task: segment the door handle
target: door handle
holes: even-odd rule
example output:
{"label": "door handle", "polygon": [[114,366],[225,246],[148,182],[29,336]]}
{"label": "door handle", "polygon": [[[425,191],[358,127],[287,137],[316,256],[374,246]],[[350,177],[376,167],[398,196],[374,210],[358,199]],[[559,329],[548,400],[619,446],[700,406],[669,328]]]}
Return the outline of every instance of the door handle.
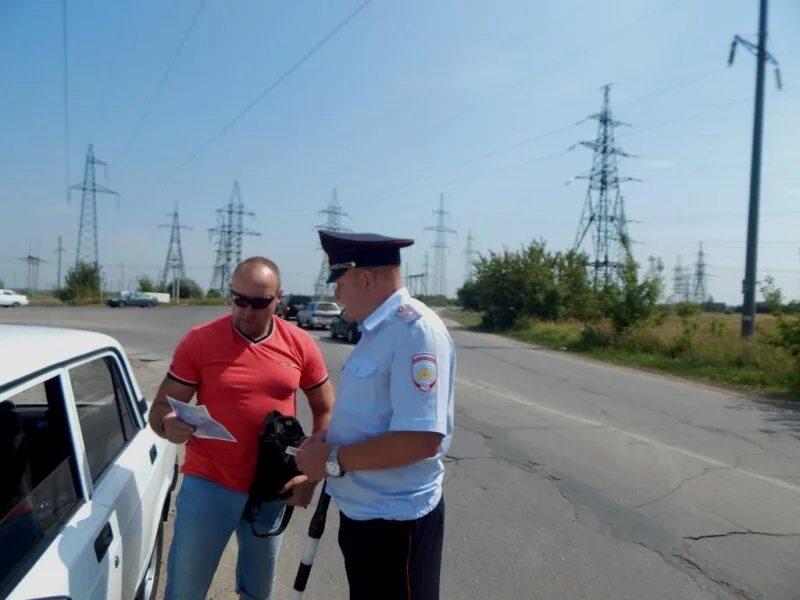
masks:
{"label": "door handle", "polygon": [[106,554],[113,540],[113,532],[110,523],[107,522],[95,539],[94,546],[96,557],[99,564]]}

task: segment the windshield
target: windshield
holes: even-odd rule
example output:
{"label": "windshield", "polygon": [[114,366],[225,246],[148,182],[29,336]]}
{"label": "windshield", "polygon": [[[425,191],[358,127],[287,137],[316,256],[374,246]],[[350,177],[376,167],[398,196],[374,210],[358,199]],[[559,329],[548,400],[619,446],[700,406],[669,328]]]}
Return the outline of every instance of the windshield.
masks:
{"label": "windshield", "polygon": [[323,311],[340,311],[339,307],[333,303],[318,303],[316,306],[316,310]]}

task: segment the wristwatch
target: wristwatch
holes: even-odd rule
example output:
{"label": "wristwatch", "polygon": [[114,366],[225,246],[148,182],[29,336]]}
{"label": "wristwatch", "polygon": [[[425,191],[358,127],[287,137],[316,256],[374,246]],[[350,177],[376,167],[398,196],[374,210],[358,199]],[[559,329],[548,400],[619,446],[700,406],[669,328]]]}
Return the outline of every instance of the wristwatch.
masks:
{"label": "wristwatch", "polygon": [[325,470],[328,477],[339,477],[343,476],[345,472],[339,462],[338,457],[340,446],[337,445],[332,447],[327,458],[325,465]]}

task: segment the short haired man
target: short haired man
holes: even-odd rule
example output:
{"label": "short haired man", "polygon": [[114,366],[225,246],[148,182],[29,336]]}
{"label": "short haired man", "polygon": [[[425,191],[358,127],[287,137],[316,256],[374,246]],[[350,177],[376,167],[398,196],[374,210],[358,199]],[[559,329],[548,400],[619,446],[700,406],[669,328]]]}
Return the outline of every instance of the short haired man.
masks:
{"label": "short haired man", "polygon": [[[174,534],[168,557],[166,600],[200,600],[205,598],[224,549],[235,530],[239,549],[237,560],[236,590],[242,600],[267,600],[272,597],[281,535],[258,537],[253,533],[276,531],[286,510],[284,501],[264,502],[254,524],[244,521],[243,512],[255,470],[258,450],[257,439],[269,411],[278,410],[285,415],[295,415],[296,390],[303,389],[313,415],[313,432],[326,429],[333,404],[333,392],[321,352],[311,336],[273,315],[281,296],[279,268],[269,259],[254,256],[237,265],[230,282],[231,314],[192,328],[177,346],[169,371],[159,390],[150,413],[150,425],[157,434],[176,444],[187,444],[182,471],[185,477],[177,498]],[[235,442],[194,437],[194,428],[179,420],[167,401],[167,396],[188,403],[196,393],[198,402],[235,437]],[[314,492],[310,483],[291,484],[292,494],[288,504],[307,506]]]}

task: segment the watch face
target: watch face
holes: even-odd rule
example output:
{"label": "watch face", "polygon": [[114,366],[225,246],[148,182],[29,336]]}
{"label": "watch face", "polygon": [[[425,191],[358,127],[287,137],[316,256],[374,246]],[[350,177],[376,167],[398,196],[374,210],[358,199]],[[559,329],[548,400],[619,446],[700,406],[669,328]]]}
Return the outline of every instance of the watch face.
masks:
{"label": "watch face", "polygon": [[328,461],[326,464],[326,470],[328,474],[334,477],[339,476],[340,472],[340,468],[339,464],[333,461]]}

